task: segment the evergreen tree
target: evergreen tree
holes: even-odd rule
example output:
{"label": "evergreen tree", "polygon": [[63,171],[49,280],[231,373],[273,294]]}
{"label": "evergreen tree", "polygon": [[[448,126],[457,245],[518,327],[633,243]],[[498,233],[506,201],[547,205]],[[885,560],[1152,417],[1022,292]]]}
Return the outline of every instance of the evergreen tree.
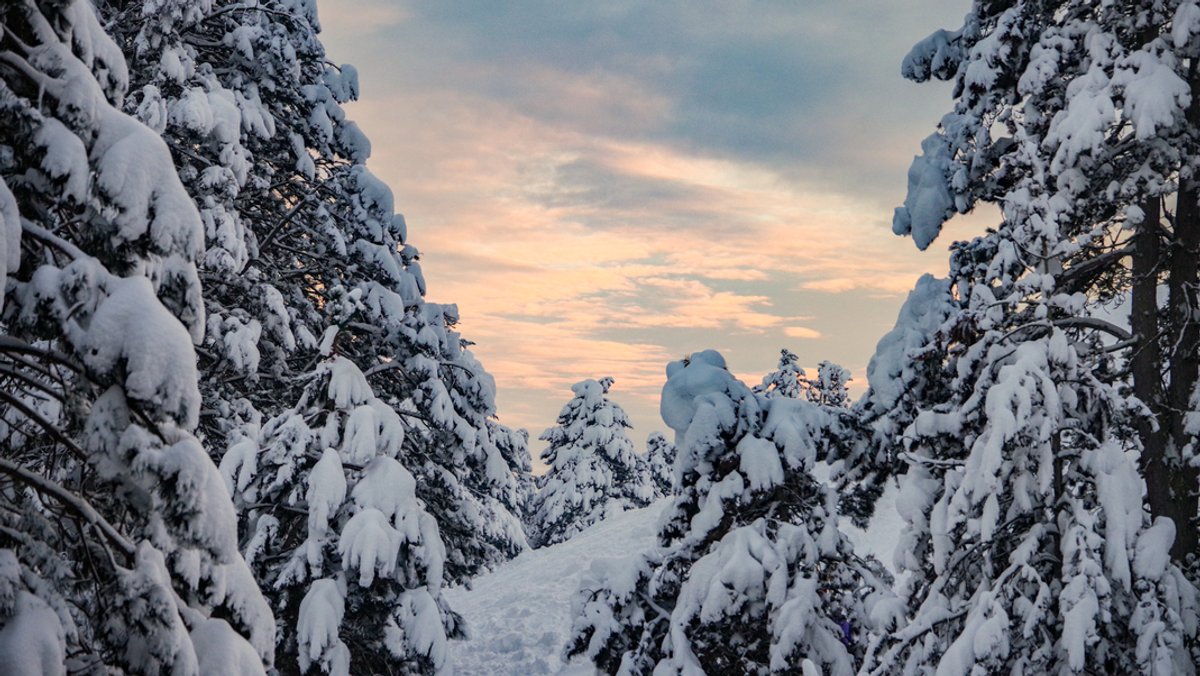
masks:
{"label": "evergreen tree", "polygon": [[196,265],[204,250],[202,220],[174,170],[169,152],[158,135],[119,110],[129,83],[126,61],[88,3],[21,1],[0,6],[0,203],[4,292],[0,325],[0,527],[0,653],[13,673],[119,672],[263,674],[273,660],[274,621],[237,548],[235,512],[215,466],[195,436],[201,408],[194,345],[203,336],[204,316]]}
{"label": "evergreen tree", "polygon": [[365,168],[371,145],[340,107],[359,95],[355,68],[326,61],[313,2],[269,0],[251,5],[231,0],[158,0],[151,2],[108,0],[106,17],[123,32],[129,57],[136,64],[135,95],[126,106],[162,133],[175,154],[186,188],[200,206],[209,247],[202,266],[208,317],[200,367],[206,407],[201,429],[214,447],[226,450],[299,401],[322,359],[334,352],[351,360],[366,374],[380,399],[401,410],[409,435],[399,460],[418,478],[417,492],[439,524],[448,551],[444,572],[448,581],[461,581],[517,553],[526,546],[515,508],[517,479],[494,440],[509,433],[494,421],[494,385],[455,330],[457,307],[425,302],[426,283],[403,217],[395,214],[391,192]]}
{"label": "evergreen tree", "polygon": [[[1194,551],[1195,477],[1180,465],[1188,439],[1173,435],[1175,413],[1161,410],[1162,401],[1186,402],[1193,386],[1194,323],[1177,318],[1195,300],[1171,290],[1174,280],[1191,285],[1195,273],[1177,269],[1191,253],[1196,199],[1187,162],[1193,146],[1189,84],[1196,75],[1189,54],[1191,3],[976,3],[960,32],[939,31],[915,48],[905,63],[905,74],[919,80],[933,76],[955,80],[956,106],[913,164],[906,204],[897,211],[894,227],[926,247],[949,216],[980,201],[1002,204],[1004,221],[994,232],[952,248],[950,313],[924,356],[939,363],[912,396],[917,411],[896,454],[911,466],[902,481],[900,505],[907,524],[896,560],[907,573],[911,617],[879,656],[875,673],[998,671],[1053,673],[1191,673],[1196,660],[1197,593],[1176,564]],[[1134,334],[1111,321],[1106,304],[1132,296]],[[1141,314],[1158,315],[1155,296],[1161,270],[1166,272],[1166,310],[1162,325]],[[1162,372],[1189,395],[1159,397]],[[1160,350],[1160,330],[1171,327],[1182,351]],[[1170,228],[1160,223],[1164,196],[1178,199]],[[1166,466],[1177,471],[1166,485],[1156,473]],[[1143,495],[1148,498],[1152,520],[1143,513]],[[1149,484],[1138,474],[1139,455]],[[1165,237],[1171,251],[1156,251]]]}
{"label": "evergreen tree", "polygon": [[634,453],[632,443],[624,431],[632,427],[623,409],[606,396],[614,380],[606,377],[600,380],[584,380],[572,386],[575,397],[565,405],[558,417],[558,426],[547,429],[539,438],[549,444],[539,457],[550,469],[537,480],[538,492],[533,501],[530,520],[533,525],[535,546],[550,545],[565,541],[581,531],[615,513],[648,505],[655,493],[643,460]]}
{"label": "evergreen tree", "polygon": [[814,480],[810,473],[823,438],[826,411],[804,400],[756,395],[727,371],[723,357],[710,349],[668,366],[661,407],[664,420],[677,433],[679,488],[659,533],[660,548],[633,560],[598,569],[583,584],[569,654],[583,654],[608,673],[748,673],[821,670],[837,674],[852,674],[866,651],[865,634],[878,622],[894,621],[899,606],[869,566],[855,556],[847,539],[838,531],[835,496]]}
{"label": "evergreen tree", "polygon": [[829,457],[832,484],[838,492],[841,512],[865,529],[888,480],[908,467],[899,457],[903,450],[897,443],[917,415],[919,400],[944,396],[952,378],[945,355],[948,342],[938,335],[957,306],[947,281],[924,274],[909,294],[899,313],[894,328],[879,340],[867,368],[868,391],[840,418],[844,424],[832,429]]}
{"label": "evergreen tree", "polygon": [[965,212],[980,202],[1004,206],[1006,222],[1020,222],[1008,204],[1023,212],[1018,216],[1057,230],[1069,249],[1019,252],[1030,263],[1045,261],[1056,292],[1086,294],[1097,302],[1129,300],[1128,328],[1101,324],[1114,313],[1090,307],[1077,317],[1111,336],[1112,350],[1125,360],[1115,369],[1149,413],[1137,428],[1150,512],[1170,518],[1178,528],[1172,556],[1183,565],[1200,546],[1195,519],[1200,508],[1200,468],[1194,463],[1193,404],[1200,374],[1200,326],[1194,320],[1197,303],[1193,290],[1200,282],[1200,185],[1194,172],[1200,136],[1200,77],[1195,66],[1200,55],[1200,8],[1192,1],[1101,3],[1061,1],[1016,5],[976,2],[959,31],[938,31],[915,47],[904,63],[904,75],[919,82],[934,77],[955,82],[955,108],[925,143],[909,174],[909,194],[893,221],[896,233],[911,233],[919,247],[928,246],[954,211]]}
{"label": "evergreen tree", "polygon": [[755,392],[768,397],[776,397],[799,398],[805,395],[807,388],[807,379],[805,371],[798,364],[799,357],[784,347],[781,352],[777,369],[764,377],[760,385],[754,388]]}
{"label": "evergreen tree", "polygon": [[261,585],[273,591],[272,598],[279,623],[277,661],[283,671],[302,673],[431,673],[445,666],[446,639],[463,637],[459,618],[447,608],[441,594],[445,550],[436,522],[417,499],[414,477],[398,460],[406,435],[399,414],[373,394],[364,374],[349,359],[335,357],[321,363],[296,407],[265,422],[257,439],[245,439],[228,452],[220,469],[229,483],[235,485],[247,515],[247,557]]}
{"label": "evergreen tree", "polygon": [[818,375],[816,379],[807,381],[808,388],[806,394],[809,401],[820,406],[834,408],[847,408],[850,402],[848,384],[851,379],[849,371],[834,362],[823,361],[818,364]]}
{"label": "evergreen tree", "polygon": [[659,496],[669,496],[675,493],[676,487],[674,472],[674,467],[677,451],[674,445],[660,432],[652,432],[648,437],[646,442],[647,450],[645,456],[647,470]]}

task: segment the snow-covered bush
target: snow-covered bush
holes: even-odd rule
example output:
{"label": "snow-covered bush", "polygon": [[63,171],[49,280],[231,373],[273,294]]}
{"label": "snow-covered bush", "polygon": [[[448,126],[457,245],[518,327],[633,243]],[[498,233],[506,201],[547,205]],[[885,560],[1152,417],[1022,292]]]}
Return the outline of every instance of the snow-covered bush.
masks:
{"label": "snow-covered bush", "polygon": [[643,459],[635,454],[632,443],[624,431],[632,426],[623,409],[606,396],[613,382],[610,377],[599,380],[588,379],[573,385],[574,398],[565,405],[558,417],[558,425],[546,430],[539,438],[550,445],[539,456],[550,469],[537,479],[538,491],[533,500],[529,520],[533,530],[533,540],[538,547],[564,541],[608,516],[628,509],[646,506],[654,496],[654,489]]}
{"label": "snow-covered bush", "polygon": [[866,635],[893,618],[900,608],[870,567],[857,557],[837,527],[836,498],[810,476],[827,416],[821,408],[801,399],[759,397],[729,373],[721,356],[710,349],[668,366],[661,407],[663,419],[677,434],[679,492],[665,513],[659,537],[660,548],[645,556],[598,568],[582,585],[569,654],[584,654],[608,673],[750,673],[818,668],[836,674],[853,673],[867,649]]}

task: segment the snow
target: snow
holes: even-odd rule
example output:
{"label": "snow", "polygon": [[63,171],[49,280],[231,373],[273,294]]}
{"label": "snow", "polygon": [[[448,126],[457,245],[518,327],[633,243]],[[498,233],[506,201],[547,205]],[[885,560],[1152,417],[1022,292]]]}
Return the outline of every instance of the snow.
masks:
{"label": "snow", "polygon": [[571,606],[580,582],[593,565],[621,568],[616,562],[648,550],[654,546],[658,519],[670,500],[661,500],[647,507],[620,513],[587,529],[566,542],[525,552],[492,572],[473,580],[471,590],[459,587],[446,590],[445,596],[451,607],[464,616],[472,639],[450,642],[449,672],[464,676],[473,675],[593,674],[593,667],[583,657],[564,664],[562,652],[574,620]]}
{"label": "snow", "polygon": [[309,475],[306,499],[308,506],[309,562],[316,567],[320,562],[320,548],[321,540],[329,531],[329,522],[346,497],[347,487],[345,475],[341,461],[336,451],[326,448],[320,460],[313,467]]}
{"label": "snow", "polygon": [[[65,673],[65,645],[63,628],[56,614],[44,601],[23,590],[18,590],[13,607],[13,616],[6,619],[0,629],[0,674],[16,676],[24,674],[41,674],[45,676],[57,676]],[[11,556],[10,550],[1,550],[7,553]]]}
{"label": "snow", "polygon": [[36,133],[35,142],[46,151],[40,165],[48,176],[64,183],[62,190],[64,195],[82,204],[86,196],[90,171],[86,149],[82,141],[61,122],[54,118],[46,118]]}
{"label": "snow", "polygon": [[323,579],[313,582],[300,605],[298,626],[299,660],[301,669],[305,671],[315,662],[323,663],[329,676],[349,675],[349,650],[337,636],[345,611],[342,593],[337,582],[331,579]]}
{"label": "snow", "polygon": [[238,676],[254,676],[266,674],[261,659],[252,646],[231,628],[225,620],[209,618],[197,624],[191,631],[191,639],[197,655],[200,674],[207,675]]}
{"label": "snow", "polygon": [[926,274],[919,279],[902,306],[893,329],[881,337],[867,366],[867,378],[871,391],[871,399],[877,402],[881,409],[887,410],[896,406],[904,392],[905,373],[913,369],[912,351],[922,348],[948,316],[951,302],[949,281]]}
{"label": "snow", "polygon": [[101,301],[81,342],[80,351],[89,367],[97,374],[122,375],[126,395],[132,400],[151,404],[148,410],[166,412],[182,427],[193,429],[198,421],[201,401],[197,381],[196,359],[187,330],[158,300],[149,280],[143,277],[113,278],[108,281],[108,297]]}
{"label": "snow", "polygon": [[740,456],[739,469],[745,476],[752,490],[766,490],[783,482],[784,476],[784,470],[778,452],[773,443],[761,438],[747,435],[738,443],[737,451]]}
{"label": "snow", "polygon": [[379,510],[374,508],[366,508],[354,515],[344,526],[339,541],[338,550],[343,558],[343,568],[347,571],[357,569],[359,573],[358,581],[360,586],[369,587],[373,583],[377,572],[382,577],[390,577],[396,567],[402,543],[402,536],[389,522],[388,518]]}
{"label": "snow", "polygon": [[5,182],[0,178],[0,312],[4,309],[5,288],[8,271],[16,271],[20,264],[21,251],[20,247],[21,235],[21,227],[17,205],[13,195]]}
{"label": "snow", "polygon": [[1189,86],[1174,70],[1147,52],[1137,52],[1128,56],[1121,70],[1114,76],[1114,85],[1124,85],[1127,114],[1133,123],[1137,139],[1142,140],[1153,138],[1158,127],[1167,127],[1182,117],[1191,99]]}
{"label": "snow", "polygon": [[1146,529],[1138,536],[1134,561],[1134,570],[1139,578],[1157,581],[1162,578],[1170,562],[1169,550],[1175,539],[1176,529],[1174,522],[1170,519],[1165,517],[1159,517],[1154,520],[1153,525]]}
{"label": "snow", "polygon": [[375,397],[365,377],[355,364],[346,358],[338,356],[320,366],[322,372],[331,374],[328,389],[328,396],[339,409],[346,410],[354,406],[367,403]]}
{"label": "snow", "polygon": [[954,212],[955,200],[949,189],[947,179],[951,160],[945,136],[934,133],[922,142],[922,155],[914,157],[908,173],[908,189],[903,206],[896,208],[893,219],[893,232],[898,235],[911,235],[918,249],[925,250],[939,234],[943,225]]}

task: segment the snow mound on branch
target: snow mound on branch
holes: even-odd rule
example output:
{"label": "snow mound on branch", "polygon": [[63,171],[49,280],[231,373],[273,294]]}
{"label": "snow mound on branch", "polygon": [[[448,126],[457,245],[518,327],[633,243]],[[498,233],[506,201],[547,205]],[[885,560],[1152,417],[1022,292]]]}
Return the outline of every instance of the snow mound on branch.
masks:
{"label": "snow mound on branch", "polygon": [[65,650],[64,630],[56,614],[44,601],[21,589],[15,596],[12,616],[4,620],[0,632],[0,672],[7,674],[42,674],[49,676],[64,674]]}
{"label": "snow mound on branch", "polygon": [[147,404],[147,411],[167,411],[182,428],[193,429],[198,422],[201,401],[197,381],[196,359],[189,332],[158,300],[149,280],[142,276],[123,279],[113,278],[108,283],[109,295],[100,304],[93,316],[80,346],[80,352],[90,370],[98,374],[112,376],[123,369],[123,385],[130,400]]}
{"label": "snow mound on branch", "polygon": [[20,246],[21,238],[21,227],[18,210],[15,198],[4,181],[0,179],[0,311],[3,310],[7,272],[14,271],[19,267],[21,254]]}
{"label": "snow mound on branch", "polygon": [[955,201],[947,181],[951,159],[945,138],[938,134],[933,134],[922,142],[922,155],[914,158],[908,173],[908,190],[903,206],[896,208],[893,219],[893,232],[898,235],[910,234],[919,250],[925,250],[941,231],[943,224],[955,213]]}
{"label": "snow mound on branch", "polygon": [[233,630],[225,620],[208,618],[200,622],[191,630],[191,639],[196,651],[201,674],[221,674],[227,676],[266,676],[261,659],[250,644]]}

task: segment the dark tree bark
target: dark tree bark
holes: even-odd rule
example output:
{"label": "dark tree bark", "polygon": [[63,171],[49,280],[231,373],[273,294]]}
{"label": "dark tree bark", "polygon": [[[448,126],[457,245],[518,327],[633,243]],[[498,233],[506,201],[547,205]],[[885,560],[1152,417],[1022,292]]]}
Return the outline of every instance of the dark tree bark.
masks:
{"label": "dark tree bark", "polygon": [[[1200,473],[1184,461],[1183,450],[1192,440],[1186,429],[1186,417],[1200,370],[1200,321],[1197,316],[1200,306],[1200,177],[1183,176],[1178,198],[1173,241],[1166,255],[1168,298],[1166,334],[1169,338],[1170,350],[1158,358],[1167,360],[1168,381],[1159,419],[1162,443],[1146,447],[1146,476],[1148,499],[1153,515],[1170,517],[1176,525],[1176,538],[1171,554],[1182,563],[1188,554],[1200,552],[1200,535],[1196,529],[1198,480]],[[1187,112],[1188,124],[1193,131],[1200,130],[1200,78],[1197,73],[1197,65],[1194,61],[1189,72],[1193,100]]]}

